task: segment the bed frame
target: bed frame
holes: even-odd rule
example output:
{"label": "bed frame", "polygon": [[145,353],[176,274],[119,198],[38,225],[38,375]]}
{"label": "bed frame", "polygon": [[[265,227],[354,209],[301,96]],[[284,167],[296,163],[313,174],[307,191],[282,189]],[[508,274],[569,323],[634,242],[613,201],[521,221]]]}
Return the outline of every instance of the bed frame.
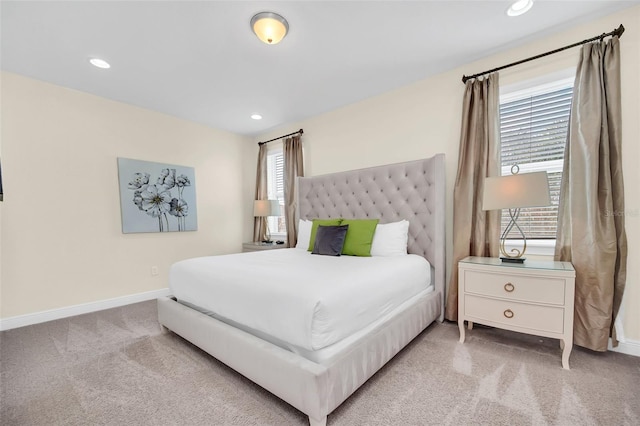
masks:
{"label": "bed frame", "polygon": [[420,298],[411,306],[389,320],[379,325],[340,355],[333,358],[329,365],[318,364],[186,306],[170,297],[158,299],[158,314],[160,323],[307,415],[311,426],[325,425],[328,415],[431,323],[435,320],[442,321],[444,313],[445,273],[445,181],[444,154],[438,154],[433,158],[313,177],[299,178],[297,200],[299,217],[304,219],[341,217],[346,218],[379,218],[381,224],[406,219],[410,221],[408,251],[425,257],[431,264],[435,291]]}

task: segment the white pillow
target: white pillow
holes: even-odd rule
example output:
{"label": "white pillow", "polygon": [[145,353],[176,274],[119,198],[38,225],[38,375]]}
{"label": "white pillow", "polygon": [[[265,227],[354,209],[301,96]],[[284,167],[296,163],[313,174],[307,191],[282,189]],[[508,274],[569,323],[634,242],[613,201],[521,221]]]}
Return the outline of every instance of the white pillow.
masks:
{"label": "white pillow", "polygon": [[407,255],[409,221],[403,219],[402,221],[384,224],[378,224],[375,231],[373,238],[371,250],[371,256],[392,256]]}
{"label": "white pillow", "polygon": [[300,219],[298,226],[298,233],[296,247],[301,249],[308,250],[309,245],[310,241],[312,226],[313,222],[309,220],[304,220]]}

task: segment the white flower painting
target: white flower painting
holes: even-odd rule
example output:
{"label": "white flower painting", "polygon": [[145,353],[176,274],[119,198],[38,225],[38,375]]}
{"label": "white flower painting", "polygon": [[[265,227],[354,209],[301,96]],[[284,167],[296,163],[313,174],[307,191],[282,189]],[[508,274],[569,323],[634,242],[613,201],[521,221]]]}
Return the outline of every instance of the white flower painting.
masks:
{"label": "white flower painting", "polygon": [[192,231],[197,230],[197,223],[195,189],[195,177],[193,168],[124,158],[118,158],[118,166],[123,233],[186,231]]}

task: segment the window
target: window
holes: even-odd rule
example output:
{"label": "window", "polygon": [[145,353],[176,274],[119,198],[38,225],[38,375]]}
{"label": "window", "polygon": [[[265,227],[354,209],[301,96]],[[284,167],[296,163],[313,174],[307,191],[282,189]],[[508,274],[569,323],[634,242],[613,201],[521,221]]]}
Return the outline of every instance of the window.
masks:
{"label": "window", "polygon": [[280,206],[280,216],[273,216],[267,218],[269,229],[273,239],[282,239],[286,237],[286,228],[284,214],[284,160],[282,148],[280,147],[272,150],[267,153],[267,183],[268,199],[278,199]]}
{"label": "window", "polygon": [[[551,206],[522,209],[518,222],[531,246],[553,247],[555,243],[557,225],[558,207],[563,166],[564,152],[568,130],[573,89],[573,77],[505,94],[500,97],[500,123],[502,175],[509,175],[513,165],[518,165],[521,173],[540,171],[547,171],[549,179]],[[508,214],[503,213],[501,226],[503,231],[509,220]],[[517,230],[507,235],[507,239],[520,239]],[[544,251],[536,254],[552,254]]]}

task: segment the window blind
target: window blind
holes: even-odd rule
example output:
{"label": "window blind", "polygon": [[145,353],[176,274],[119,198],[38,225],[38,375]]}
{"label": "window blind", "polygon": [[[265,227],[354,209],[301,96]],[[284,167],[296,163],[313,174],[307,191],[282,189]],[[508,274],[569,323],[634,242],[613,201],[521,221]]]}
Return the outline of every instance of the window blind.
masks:
{"label": "window blind", "polygon": [[281,215],[277,217],[273,216],[268,217],[269,225],[272,234],[282,234],[286,233],[286,226],[284,220],[284,157],[282,151],[274,151],[276,152],[269,153],[267,159],[267,171],[268,179],[267,183],[268,189],[268,199],[278,199],[281,209]]}
{"label": "window blind", "polygon": [[284,159],[282,153],[275,154],[275,166],[276,188],[276,193],[279,197],[282,193],[282,197],[284,197]]}
{"label": "window blind", "polygon": [[[552,206],[522,209],[517,223],[529,239],[556,239],[556,233],[559,197],[565,147],[567,138],[573,88],[571,86],[532,95],[525,95],[500,104],[500,123],[502,175],[510,175],[512,166],[518,164],[521,173],[546,170],[548,174]],[[502,212],[502,229],[504,230],[509,220],[508,213]],[[507,238],[521,238],[515,232]]]}

